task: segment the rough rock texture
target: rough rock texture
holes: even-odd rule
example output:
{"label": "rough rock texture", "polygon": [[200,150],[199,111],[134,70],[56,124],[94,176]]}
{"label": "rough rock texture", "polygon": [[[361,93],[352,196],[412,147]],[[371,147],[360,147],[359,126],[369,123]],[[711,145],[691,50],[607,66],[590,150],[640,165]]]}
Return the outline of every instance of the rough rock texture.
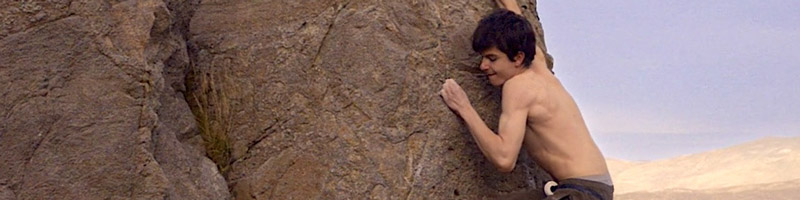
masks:
{"label": "rough rock texture", "polygon": [[[355,1],[337,0],[287,1],[205,0],[199,5],[190,25],[190,55],[193,62],[189,103],[207,119],[214,119],[207,129],[228,138],[217,138],[229,144],[216,160],[223,162],[232,195],[237,199],[284,199],[288,198],[357,199],[368,197],[381,199],[468,198],[492,197],[539,187],[550,177],[524,156],[512,174],[499,173],[483,156],[459,118],[448,110],[437,94],[445,78],[454,78],[464,87],[477,109],[491,126],[496,126],[499,109],[499,90],[489,86],[478,67],[479,55],[471,51],[469,38],[479,19],[496,8],[492,1],[446,0],[434,1],[399,0],[395,1]],[[530,0],[520,3],[540,34],[541,28],[535,13],[535,2]]]}
{"label": "rough rock texture", "polygon": [[149,0],[127,1],[56,1],[0,1],[0,83],[0,150],[0,199],[225,199],[230,197],[226,182],[212,162],[185,140],[198,133],[191,111],[183,97],[185,72],[190,64],[184,38],[192,10],[198,2]]}
{"label": "rough rock texture", "polygon": [[[430,198],[439,199],[497,197],[538,187],[550,177],[523,155],[512,174],[499,173],[482,155],[459,118],[450,112],[437,94],[444,79],[453,77],[465,88],[474,105],[491,126],[497,126],[499,91],[488,85],[478,67],[479,55],[470,50],[469,38],[478,20],[495,8],[493,1],[447,0],[350,1],[340,0],[267,1],[231,0],[131,0],[127,1],[73,0],[0,1],[0,105],[0,199],[305,199],[310,198],[333,199],[413,199]],[[523,9],[542,38],[533,0],[523,0]]]}

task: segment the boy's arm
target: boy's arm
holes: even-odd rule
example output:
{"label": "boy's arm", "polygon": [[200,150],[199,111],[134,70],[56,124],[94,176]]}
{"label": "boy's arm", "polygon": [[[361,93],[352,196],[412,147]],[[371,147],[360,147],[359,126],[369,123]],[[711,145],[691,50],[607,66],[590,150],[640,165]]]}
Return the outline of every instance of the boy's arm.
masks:
{"label": "boy's arm", "polygon": [[507,81],[503,88],[502,113],[500,117],[498,130],[500,134],[496,134],[488,128],[469,102],[460,86],[451,79],[445,81],[441,94],[448,106],[459,114],[464,120],[483,154],[502,172],[509,172],[513,170],[524,138],[527,115],[527,111],[524,98],[524,94],[516,91],[520,91],[521,85],[510,83],[514,81]]}
{"label": "boy's arm", "polygon": [[517,2],[517,0],[495,0],[495,1],[500,8],[509,10],[519,15],[522,15],[521,9]]}

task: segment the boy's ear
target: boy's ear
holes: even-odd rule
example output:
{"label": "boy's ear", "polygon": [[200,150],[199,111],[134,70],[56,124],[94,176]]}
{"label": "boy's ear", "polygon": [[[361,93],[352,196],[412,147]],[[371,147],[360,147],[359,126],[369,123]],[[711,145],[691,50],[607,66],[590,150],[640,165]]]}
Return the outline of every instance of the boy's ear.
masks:
{"label": "boy's ear", "polygon": [[522,67],[524,58],[525,58],[525,53],[520,51],[514,56],[514,60],[515,66],[517,66]]}

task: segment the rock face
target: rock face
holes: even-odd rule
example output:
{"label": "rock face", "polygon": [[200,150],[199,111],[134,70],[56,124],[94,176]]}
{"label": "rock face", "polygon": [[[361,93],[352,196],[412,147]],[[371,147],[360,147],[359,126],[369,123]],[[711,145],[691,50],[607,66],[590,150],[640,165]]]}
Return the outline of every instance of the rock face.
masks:
{"label": "rock face", "polygon": [[199,151],[181,140],[198,133],[191,111],[183,97],[185,72],[189,64],[184,37],[180,29],[186,29],[193,2],[164,2],[157,0],[121,1],[0,1],[1,24],[0,35],[0,120],[0,199],[224,199],[230,197],[225,180],[218,172],[214,164]]}
{"label": "rock face", "polygon": [[[190,24],[190,53],[194,64],[192,96],[206,96],[210,98],[189,101],[221,123],[206,129],[224,131],[230,148],[229,157],[220,159],[230,164],[226,174],[235,199],[336,198],[354,198],[373,197],[381,199],[470,198],[499,195],[538,186],[547,176],[529,161],[523,160],[512,174],[499,173],[482,155],[459,118],[450,111],[437,94],[445,78],[454,78],[461,84],[490,125],[495,125],[499,112],[499,91],[489,86],[478,67],[479,55],[471,50],[470,37],[480,18],[496,8],[492,1],[449,0],[445,1],[346,1],[340,0],[294,1],[282,3],[243,1],[202,1]],[[541,29],[535,17],[535,1],[525,1],[522,5],[541,33]]]}
{"label": "rock face", "polygon": [[[0,141],[0,199],[259,199],[312,198],[331,199],[470,198],[495,197],[540,187],[550,177],[523,155],[512,174],[500,173],[484,158],[459,118],[448,110],[437,94],[444,79],[453,77],[464,87],[476,108],[491,127],[497,125],[499,90],[489,86],[478,67],[479,55],[471,51],[469,38],[479,19],[496,8],[491,1],[450,0],[446,1],[359,1],[325,0],[301,1],[190,0],[84,1],[0,1]],[[525,0],[520,5],[543,39],[533,0]]]}

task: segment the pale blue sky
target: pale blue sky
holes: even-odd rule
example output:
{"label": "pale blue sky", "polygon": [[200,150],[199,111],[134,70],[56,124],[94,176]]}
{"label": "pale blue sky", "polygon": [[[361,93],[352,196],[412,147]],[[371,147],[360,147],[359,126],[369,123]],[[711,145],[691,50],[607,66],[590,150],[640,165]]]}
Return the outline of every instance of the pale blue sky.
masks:
{"label": "pale blue sky", "polygon": [[722,1],[658,1],[654,0],[638,1],[607,0],[599,1],[559,0],[555,1],[538,1],[538,11],[542,22],[549,51],[555,58],[555,73],[577,101],[597,143],[608,157],[636,160],[653,160],[714,149],[768,136],[800,136],[800,0]]}

